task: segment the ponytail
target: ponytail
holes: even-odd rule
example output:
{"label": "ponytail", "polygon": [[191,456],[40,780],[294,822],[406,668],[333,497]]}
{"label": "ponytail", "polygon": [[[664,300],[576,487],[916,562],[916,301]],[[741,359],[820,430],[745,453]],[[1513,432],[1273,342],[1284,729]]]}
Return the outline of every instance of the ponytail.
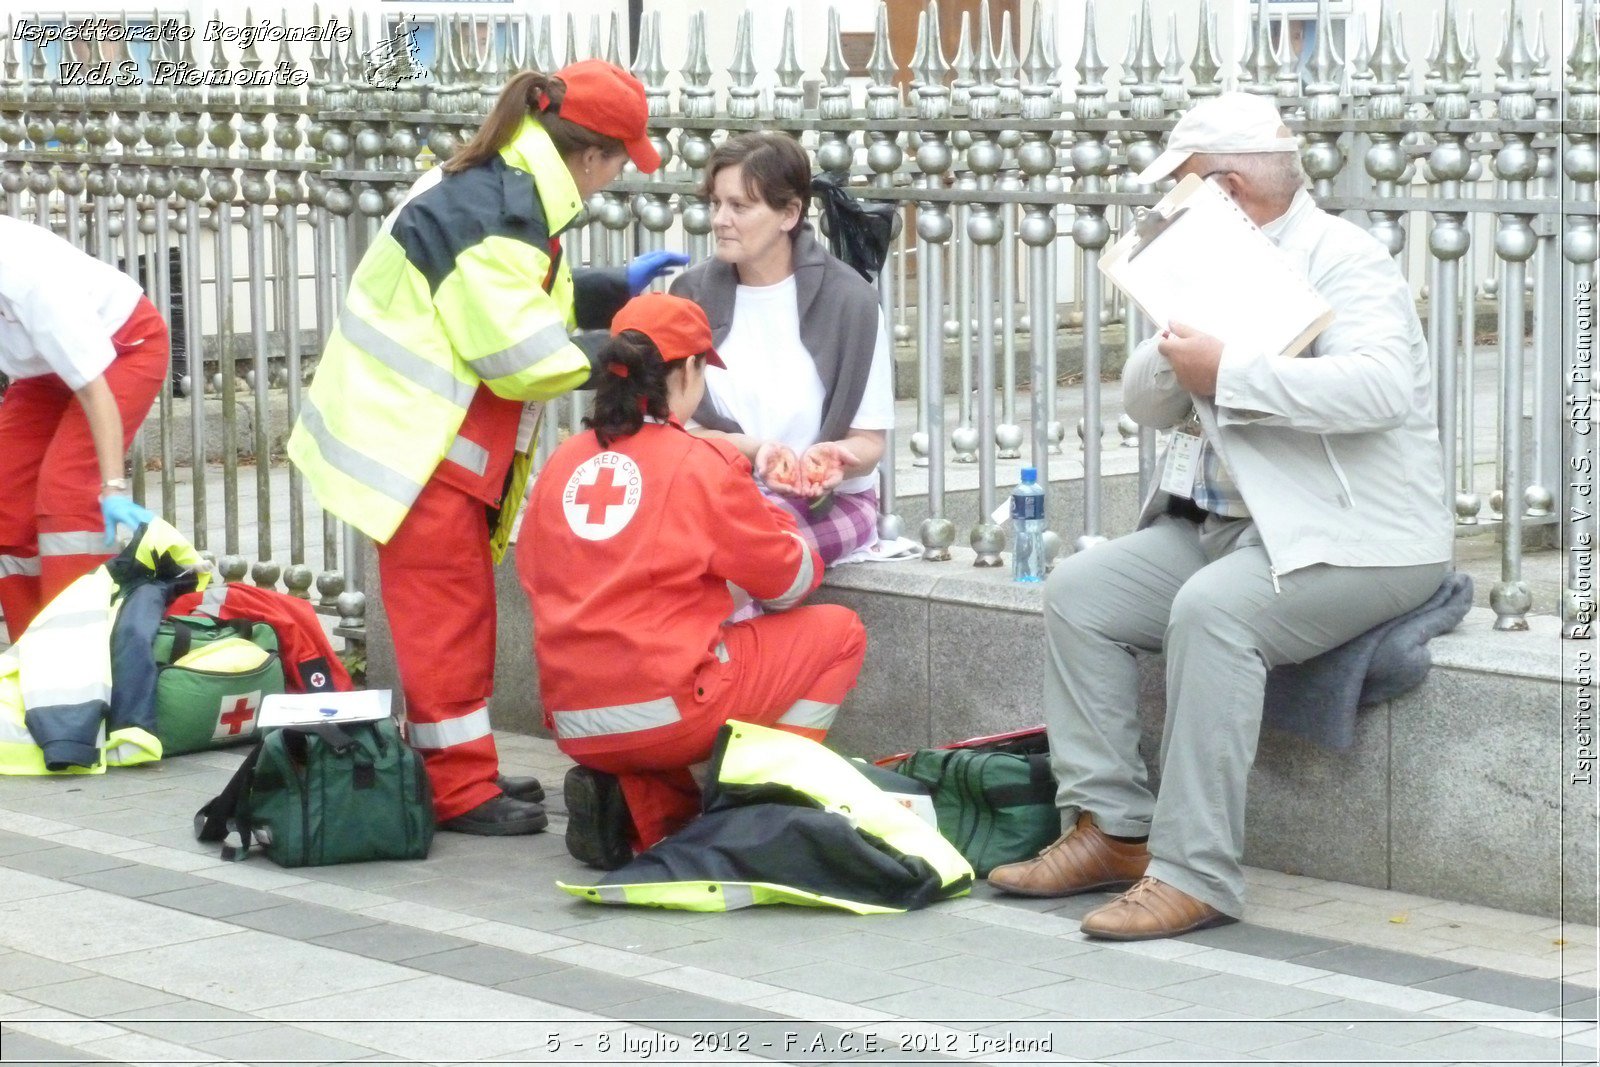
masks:
{"label": "ponytail", "polygon": [[666,365],[654,343],[642,332],[625,330],[606,344],[598,356],[599,367],[592,415],[584,420],[584,425],[594,431],[602,448],[609,447],[616,439],[633,435],[641,429],[646,415],[664,420],[669,417]]}
{"label": "ponytail", "polygon": [[590,147],[599,148],[608,155],[623,154],[627,149],[620,140],[600,134],[560,117],[559,111],[566,92],[565,83],[558,77],[531,70],[517,72],[508,80],[476,133],[441,166],[444,172],[452,174],[489,162],[516,137],[526,119],[533,116],[545,128],[560,155],[566,159]]}

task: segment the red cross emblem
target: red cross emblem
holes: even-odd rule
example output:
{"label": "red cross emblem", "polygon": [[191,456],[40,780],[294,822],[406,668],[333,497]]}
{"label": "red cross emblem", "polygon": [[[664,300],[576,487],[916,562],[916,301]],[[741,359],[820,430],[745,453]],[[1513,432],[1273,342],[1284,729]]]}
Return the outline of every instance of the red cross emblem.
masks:
{"label": "red cross emblem", "polygon": [[627,494],[623,487],[615,484],[613,467],[601,467],[595,481],[578,487],[574,502],[586,508],[586,522],[595,525],[605,524],[608,508],[624,504]]}
{"label": "red cross emblem", "polygon": [[229,695],[223,698],[219,706],[219,716],[213,740],[223,740],[242,736],[254,725],[260,701],[260,692],[254,692],[246,694]]}
{"label": "red cross emblem", "polygon": [[561,494],[564,514],[570,528],[577,537],[590,541],[603,541],[615,536],[625,528],[637,512],[643,491],[643,475],[637,463],[626,455],[614,452],[603,452],[576,466]]}

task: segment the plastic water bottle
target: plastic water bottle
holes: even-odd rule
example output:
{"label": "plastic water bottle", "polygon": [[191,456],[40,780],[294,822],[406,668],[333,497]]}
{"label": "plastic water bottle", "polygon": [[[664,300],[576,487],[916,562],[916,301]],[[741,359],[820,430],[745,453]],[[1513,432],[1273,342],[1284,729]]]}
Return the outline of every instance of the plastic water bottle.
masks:
{"label": "plastic water bottle", "polygon": [[1043,540],[1046,529],[1045,510],[1045,488],[1038,483],[1036,468],[1022,468],[1021,480],[1011,496],[1011,515],[1014,533],[1013,574],[1015,581],[1034,583],[1044,581],[1046,560]]}

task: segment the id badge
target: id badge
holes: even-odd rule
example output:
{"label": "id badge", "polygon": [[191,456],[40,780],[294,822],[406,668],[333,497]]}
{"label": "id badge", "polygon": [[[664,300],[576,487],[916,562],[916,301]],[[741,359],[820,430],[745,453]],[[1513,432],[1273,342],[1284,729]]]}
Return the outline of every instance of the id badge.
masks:
{"label": "id badge", "polygon": [[525,454],[529,453],[535,433],[538,427],[544,403],[537,401],[529,401],[524,406],[519,419],[516,441],[516,451]]}
{"label": "id badge", "polygon": [[1192,499],[1195,473],[1201,446],[1201,437],[1178,429],[1171,434],[1159,486],[1162,491],[1177,497]]}

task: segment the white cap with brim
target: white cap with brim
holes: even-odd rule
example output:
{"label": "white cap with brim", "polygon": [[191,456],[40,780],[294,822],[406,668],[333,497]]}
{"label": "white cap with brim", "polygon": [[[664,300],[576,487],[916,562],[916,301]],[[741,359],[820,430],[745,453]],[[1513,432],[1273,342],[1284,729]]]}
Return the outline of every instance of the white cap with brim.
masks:
{"label": "white cap with brim", "polygon": [[1139,184],[1152,185],[1171,174],[1193,154],[1231,154],[1299,151],[1299,142],[1284,124],[1278,110],[1267,97],[1240,92],[1228,92],[1199,103],[1180,118],[1169,135],[1166,149],[1134,179]]}

